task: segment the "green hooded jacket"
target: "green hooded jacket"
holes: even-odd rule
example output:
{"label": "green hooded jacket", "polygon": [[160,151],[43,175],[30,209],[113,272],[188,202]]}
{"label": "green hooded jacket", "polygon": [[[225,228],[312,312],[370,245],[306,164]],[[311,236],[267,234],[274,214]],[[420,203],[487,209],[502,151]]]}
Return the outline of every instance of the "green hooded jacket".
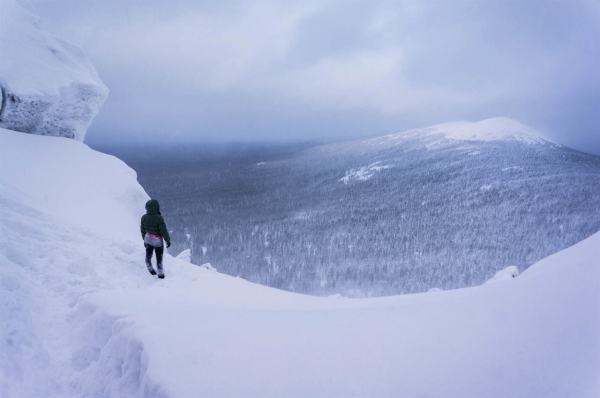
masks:
{"label": "green hooded jacket", "polygon": [[147,213],[141,217],[141,232],[143,239],[147,233],[162,236],[168,245],[170,245],[170,237],[164,220],[160,212],[159,201],[152,199],[147,202],[145,206]]}

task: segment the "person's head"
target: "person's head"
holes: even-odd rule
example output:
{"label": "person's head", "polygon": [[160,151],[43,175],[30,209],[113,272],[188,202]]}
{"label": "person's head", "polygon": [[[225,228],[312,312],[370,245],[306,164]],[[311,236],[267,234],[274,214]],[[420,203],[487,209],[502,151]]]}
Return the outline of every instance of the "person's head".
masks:
{"label": "person's head", "polygon": [[145,207],[147,214],[159,214],[160,216],[160,206],[158,201],[154,199],[150,199],[152,200],[147,201]]}

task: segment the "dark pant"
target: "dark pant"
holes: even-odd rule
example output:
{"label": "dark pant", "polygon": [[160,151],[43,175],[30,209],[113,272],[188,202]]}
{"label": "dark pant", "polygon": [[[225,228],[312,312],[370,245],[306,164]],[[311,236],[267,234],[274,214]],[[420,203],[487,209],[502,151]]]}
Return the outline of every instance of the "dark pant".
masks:
{"label": "dark pant", "polygon": [[163,246],[155,247],[151,245],[147,244],[145,244],[146,252],[146,264],[150,266],[153,253],[154,249],[156,252],[157,266],[162,269],[162,260],[164,247]]}

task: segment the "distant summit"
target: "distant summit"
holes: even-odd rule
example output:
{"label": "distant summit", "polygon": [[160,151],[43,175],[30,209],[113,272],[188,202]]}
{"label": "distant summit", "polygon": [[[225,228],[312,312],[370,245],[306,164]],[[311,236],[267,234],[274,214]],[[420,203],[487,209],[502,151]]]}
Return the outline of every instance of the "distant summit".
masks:
{"label": "distant summit", "polygon": [[517,121],[503,117],[497,117],[475,122],[461,121],[451,122],[409,130],[373,138],[354,141],[349,141],[330,144],[314,148],[313,152],[324,152],[369,153],[387,149],[403,147],[410,142],[412,147],[417,146],[422,146],[428,149],[457,145],[457,141],[465,142],[470,145],[485,142],[491,144],[495,142],[512,143],[519,143],[529,145],[542,145],[549,148],[558,148],[563,146],[551,140],[541,133]]}
{"label": "distant summit", "polygon": [[404,135],[410,135],[421,134],[428,135],[441,134],[446,138],[455,140],[474,141],[491,141],[504,140],[522,142],[528,144],[547,144],[558,145],[535,130],[521,123],[511,119],[502,117],[498,117],[476,122],[454,122],[435,125],[430,127],[407,131],[399,134]]}
{"label": "distant summit", "polygon": [[527,144],[537,144],[548,145],[557,147],[561,146],[537,131],[517,121],[508,118],[500,117],[496,117],[477,122],[470,122],[462,121],[445,123],[427,127],[410,130],[368,140],[365,141],[372,145],[376,144],[384,146],[408,139],[428,139],[443,138],[452,140],[469,141],[506,141],[519,142]]}

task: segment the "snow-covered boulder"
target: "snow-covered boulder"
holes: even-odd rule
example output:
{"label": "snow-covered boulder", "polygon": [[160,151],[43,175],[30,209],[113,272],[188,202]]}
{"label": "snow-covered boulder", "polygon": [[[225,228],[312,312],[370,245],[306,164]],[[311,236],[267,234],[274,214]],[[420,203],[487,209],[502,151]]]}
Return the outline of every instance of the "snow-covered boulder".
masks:
{"label": "snow-covered boulder", "polygon": [[180,254],[176,256],[177,259],[192,263],[191,262],[191,250],[189,249],[185,249],[187,250],[183,250]]}
{"label": "snow-covered boulder", "polygon": [[210,263],[206,263],[199,266],[201,268],[206,269],[210,271],[216,272],[217,271]]}
{"label": "snow-covered boulder", "polygon": [[0,116],[0,127],[16,131],[44,135],[68,137],[83,141],[87,129],[107,97],[108,89],[101,81],[94,67],[87,59],[81,49],[40,29],[39,24],[40,19],[31,4],[26,0],[1,0],[0,5],[0,86],[1,95]]}
{"label": "snow-covered boulder", "polygon": [[485,282],[487,283],[496,282],[510,279],[518,276],[519,275],[519,271],[517,267],[518,266],[511,265],[495,273],[494,277]]}

